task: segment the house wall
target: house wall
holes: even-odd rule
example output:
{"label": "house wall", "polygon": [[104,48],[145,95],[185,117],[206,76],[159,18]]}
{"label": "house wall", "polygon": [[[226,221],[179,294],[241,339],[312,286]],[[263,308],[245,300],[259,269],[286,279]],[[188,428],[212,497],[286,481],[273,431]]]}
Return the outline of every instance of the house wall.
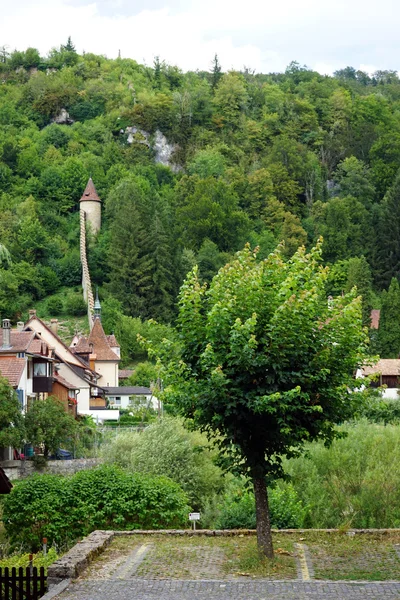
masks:
{"label": "house wall", "polygon": [[89,411],[90,391],[90,387],[88,383],[83,379],[76,374],[68,365],[64,363],[60,363],[60,367],[59,371],[60,375],[79,390],[76,396],[77,402],[77,410],[79,414],[83,411]]}
{"label": "house wall", "polygon": [[56,353],[63,361],[68,362],[77,366],[82,367],[82,363],[77,359],[75,355],[64,346],[57,336],[56,336],[49,330],[42,325],[39,321],[34,318],[30,321],[28,325],[29,329],[33,330],[40,334],[42,338],[50,347],[54,347]]}
{"label": "house wall", "polygon": [[98,383],[101,388],[103,386],[108,387],[118,387],[118,363],[111,361],[99,361],[95,360],[95,371],[101,375]]}
{"label": "house wall", "polygon": [[[115,406],[118,408],[123,408],[123,409],[131,407],[130,398],[138,398],[138,396],[130,395],[115,394],[107,396],[109,400],[111,406]],[[150,401],[150,407],[157,411],[158,407],[158,400],[156,397],[149,395],[143,395],[139,396],[147,406]],[[117,404],[112,400],[119,396],[121,399],[121,404]]]}
{"label": "house wall", "polygon": [[101,423],[106,420],[111,421],[118,421],[120,415],[119,410],[111,409],[97,409],[99,410],[93,409],[95,410],[86,410],[80,411],[79,410],[80,414],[84,414],[91,415],[96,423]]}

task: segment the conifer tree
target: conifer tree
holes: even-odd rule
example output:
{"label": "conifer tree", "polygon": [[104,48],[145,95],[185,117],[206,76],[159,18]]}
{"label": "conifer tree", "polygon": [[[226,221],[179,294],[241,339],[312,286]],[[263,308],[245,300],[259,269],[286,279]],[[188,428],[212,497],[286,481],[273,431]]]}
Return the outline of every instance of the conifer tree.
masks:
{"label": "conifer tree", "polygon": [[152,270],[152,287],[149,294],[147,305],[150,317],[166,322],[170,321],[173,315],[173,260],[171,244],[160,211],[156,209],[152,219],[147,242]]}
{"label": "conifer tree", "polygon": [[379,241],[379,249],[377,255],[377,278],[380,284],[384,287],[388,286],[393,277],[400,277],[400,171],[397,175],[394,183],[387,193],[382,204],[380,219],[378,225],[379,234],[377,238]]}
{"label": "conifer tree", "polygon": [[372,306],[372,280],[370,267],[364,256],[349,259],[348,264],[348,272],[345,290],[347,293],[356,285],[358,293],[362,298],[362,317],[363,325],[369,327],[370,325],[370,317]]}
{"label": "conifer tree", "polygon": [[140,212],[132,199],[125,198],[115,212],[111,230],[111,240],[109,254],[110,277],[109,288],[112,293],[122,304],[124,309],[129,315],[145,317],[148,313],[146,301],[152,289],[152,261],[146,251],[147,245],[147,235]]}
{"label": "conifer tree", "polygon": [[378,345],[380,354],[382,358],[398,358],[400,353],[400,288],[398,280],[393,277],[388,291],[383,293],[378,338]]}

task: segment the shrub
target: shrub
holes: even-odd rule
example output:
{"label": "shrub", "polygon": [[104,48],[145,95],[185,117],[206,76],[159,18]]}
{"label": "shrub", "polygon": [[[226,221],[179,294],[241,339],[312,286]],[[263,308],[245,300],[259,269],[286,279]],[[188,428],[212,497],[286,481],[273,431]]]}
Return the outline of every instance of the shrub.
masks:
{"label": "shrub", "polygon": [[16,483],[13,489],[4,502],[3,521],[7,532],[13,544],[19,543],[33,550],[40,548],[42,538],[47,537],[50,543],[66,545],[88,534],[95,529],[121,529],[119,530],[174,528],[186,524],[189,509],[186,496],[179,486],[166,477],[153,477],[140,474],[129,474],[118,468],[106,466],[95,469],[81,472],[69,477],[54,475],[35,475],[28,479]]}
{"label": "shrub", "polygon": [[[230,529],[241,528],[256,529],[255,503],[254,494],[245,488],[244,480],[234,479],[228,486],[227,490],[221,501],[214,510],[214,522],[210,523],[202,523],[220,529]],[[273,528],[281,529],[286,528],[302,528],[305,511],[296,492],[291,484],[280,482],[279,486],[268,490],[271,524]]]}
{"label": "shrub", "polygon": [[85,315],[87,311],[87,307],[85,302],[81,294],[68,295],[65,302],[65,308],[66,312],[70,315],[77,316],[81,316]]}
{"label": "shrub", "polygon": [[108,463],[115,463],[134,472],[148,473],[154,475],[166,475],[179,484],[188,495],[193,508],[200,508],[207,498],[223,490],[223,482],[222,471],[213,463],[214,453],[210,449],[206,438],[198,432],[190,432],[184,428],[181,421],[175,418],[165,418],[146,427],[143,432],[122,434],[112,440],[103,449],[103,456]]}
{"label": "shrub", "polygon": [[398,426],[392,425],[383,426],[362,421],[351,425],[343,426],[342,431],[347,433],[347,437],[335,441],[329,449],[321,443],[314,443],[308,447],[308,456],[287,461],[287,470],[292,477],[292,483],[303,503],[310,507],[306,526],[326,528],[339,527],[344,525],[360,528],[400,527],[400,472],[397,466],[400,462],[400,431]]}
{"label": "shrub", "polygon": [[49,315],[58,315],[62,314],[64,307],[61,298],[57,297],[52,297],[48,299],[47,304],[47,310]]}

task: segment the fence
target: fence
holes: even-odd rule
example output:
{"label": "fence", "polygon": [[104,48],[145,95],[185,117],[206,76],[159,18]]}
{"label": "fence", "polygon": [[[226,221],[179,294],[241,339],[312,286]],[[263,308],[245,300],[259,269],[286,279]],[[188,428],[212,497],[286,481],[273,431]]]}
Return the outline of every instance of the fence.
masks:
{"label": "fence", "polygon": [[43,596],[47,590],[47,578],[45,575],[44,567],[40,567],[39,575],[37,567],[18,568],[18,574],[15,566],[11,569],[7,568],[0,568],[0,600],[37,600]]}

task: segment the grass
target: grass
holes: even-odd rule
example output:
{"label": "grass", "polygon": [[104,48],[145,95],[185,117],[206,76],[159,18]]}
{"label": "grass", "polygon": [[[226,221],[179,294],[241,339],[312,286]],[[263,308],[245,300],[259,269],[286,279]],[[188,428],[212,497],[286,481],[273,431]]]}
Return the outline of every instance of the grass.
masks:
{"label": "grass", "polygon": [[[135,577],[149,579],[242,579],[246,578],[285,579],[296,579],[297,570],[292,539],[280,537],[278,543],[276,539],[276,548],[280,548],[273,562],[259,556],[255,537],[177,537],[161,536],[123,536],[115,538],[109,547],[91,566],[85,576],[90,578],[109,574],[130,554],[143,545],[149,545],[149,549],[143,560],[136,568]],[[107,564],[111,565],[109,570]]]}
{"label": "grass", "polygon": [[395,580],[400,578],[400,559],[395,550],[395,545],[400,543],[400,534],[353,534],[349,532],[337,533],[299,532],[291,534],[274,534],[275,559],[270,561],[258,553],[255,536],[213,537],[189,537],[157,535],[153,536],[126,536],[116,537],[108,548],[91,566],[83,577],[108,577],[141,547],[146,546],[147,550],[142,561],[135,566],[134,578],[153,579],[221,579],[234,580],[257,579],[294,579],[298,578],[295,543],[306,544],[311,556],[315,579],[324,580],[359,580],[374,581]]}
{"label": "grass", "polygon": [[316,579],[344,580],[362,580],[379,581],[399,579],[400,571],[400,559],[395,550],[394,545],[400,543],[400,534],[396,533],[382,534],[364,534],[354,535],[350,532],[345,533],[319,534],[307,534],[305,543],[308,547],[311,555]]}

